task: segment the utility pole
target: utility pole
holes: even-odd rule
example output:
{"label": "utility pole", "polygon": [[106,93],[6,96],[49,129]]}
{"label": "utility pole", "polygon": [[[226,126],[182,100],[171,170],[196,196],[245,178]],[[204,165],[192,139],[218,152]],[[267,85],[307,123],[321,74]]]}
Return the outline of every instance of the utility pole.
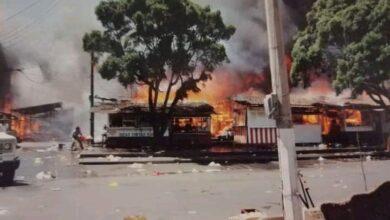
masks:
{"label": "utility pole", "polygon": [[90,105],[91,109],[90,116],[90,134],[92,138],[92,143],[94,143],[94,126],[95,116],[93,111],[92,113],[92,109],[94,106],[94,75],[95,61],[94,52],[91,52],[90,54],[91,58],[90,75],[91,80],[90,81]]}
{"label": "utility pole", "polygon": [[285,55],[284,45],[279,5],[279,0],[265,0],[265,6],[267,22],[269,47],[270,65],[272,80],[273,93],[276,93],[277,99],[277,103],[275,117],[278,130],[278,136],[277,140],[279,159],[279,163],[282,181],[284,215],[284,219],[293,220],[302,220],[302,215],[301,202],[299,197],[298,184],[298,180],[297,161],[295,145],[295,139],[291,115],[287,67],[284,61]]}

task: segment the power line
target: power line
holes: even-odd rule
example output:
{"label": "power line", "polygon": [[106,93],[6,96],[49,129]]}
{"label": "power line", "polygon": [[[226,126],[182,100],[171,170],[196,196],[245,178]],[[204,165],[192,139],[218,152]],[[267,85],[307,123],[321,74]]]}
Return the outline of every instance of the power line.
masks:
{"label": "power line", "polygon": [[[37,25],[41,24],[44,20],[49,14],[58,4],[58,3],[62,1],[63,0],[56,0],[53,5],[46,10],[45,14],[22,28],[20,28],[15,31],[9,36],[4,39],[0,39],[0,40],[4,41],[3,44],[4,47],[8,48],[12,46],[21,41],[23,41],[28,34],[27,34],[23,32],[27,31],[33,27],[33,25]],[[22,33],[24,34],[19,34]]]}
{"label": "power line", "polygon": [[[5,33],[0,35],[0,39],[3,40],[8,40],[16,37],[17,36],[26,29],[30,28],[33,25],[39,22],[38,22],[47,16],[44,15],[32,20],[28,23],[23,26],[18,27],[9,32],[5,32]],[[41,13],[43,14],[48,14],[58,2],[58,0],[54,1],[52,1],[46,9],[47,10]]]}
{"label": "power line", "polygon": [[34,2],[24,8],[20,10],[14,14],[8,17],[1,21],[0,22],[1,23],[3,23],[10,20],[26,11],[31,8],[38,4],[38,3],[42,1],[43,0],[38,0]]}

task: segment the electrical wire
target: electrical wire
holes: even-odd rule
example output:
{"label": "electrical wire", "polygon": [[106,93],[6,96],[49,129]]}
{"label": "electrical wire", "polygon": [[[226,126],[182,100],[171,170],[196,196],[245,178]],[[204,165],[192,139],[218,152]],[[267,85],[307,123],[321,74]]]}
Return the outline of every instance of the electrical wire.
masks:
{"label": "electrical wire", "polygon": [[0,21],[0,23],[3,23],[8,21],[12,19],[26,11],[38,4],[38,3],[42,1],[43,0],[38,0],[34,2],[22,9],[18,11],[12,15],[8,17],[3,20]]}
{"label": "electrical wire", "polygon": [[[14,28],[12,31],[8,32],[6,32],[0,35],[0,39],[3,40],[7,40],[7,38],[9,39],[19,35],[20,33],[29,28],[33,25],[37,23],[38,20],[42,20],[43,17],[47,17],[44,15],[49,13],[49,10],[44,10],[40,13],[38,14],[42,15],[37,18],[29,20],[29,22],[23,26],[17,27],[19,28]],[[50,9],[52,6],[52,5],[56,3],[56,1],[51,1],[51,2],[46,9]]]}
{"label": "electrical wire", "polygon": [[51,11],[63,0],[57,0],[46,10],[45,14],[23,27],[18,29],[15,31],[9,36],[8,36],[4,39],[0,39],[0,41],[4,41],[2,46],[8,48],[24,40],[26,36],[30,36],[24,32],[28,31],[28,30],[32,28],[33,28],[34,25],[40,25],[45,19],[43,18],[48,18],[48,14],[49,16]]}

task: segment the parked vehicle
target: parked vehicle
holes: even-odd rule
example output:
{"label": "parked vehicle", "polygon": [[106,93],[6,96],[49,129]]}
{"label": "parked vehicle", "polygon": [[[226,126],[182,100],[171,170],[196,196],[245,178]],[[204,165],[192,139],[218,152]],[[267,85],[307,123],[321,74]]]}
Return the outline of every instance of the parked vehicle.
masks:
{"label": "parked vehicle", "polygon": [[13,184],[16,169],[18,169],[20,165],[20,161],[15,152],[16,150],[17,139],[13,136],[1,131],[0,132],[0,186],[9,185]]}

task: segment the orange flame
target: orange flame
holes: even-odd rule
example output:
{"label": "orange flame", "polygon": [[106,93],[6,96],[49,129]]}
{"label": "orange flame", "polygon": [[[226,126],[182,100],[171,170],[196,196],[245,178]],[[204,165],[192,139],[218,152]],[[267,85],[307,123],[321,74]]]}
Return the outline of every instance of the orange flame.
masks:
{"label": "orange flame", "polygon": [[[228,98],[240,94],[244,94],[250,96],[254,96],[261,95],[257,88],[260,88],[265,79],[263,74],[259,73],[241,73],[243,74],[232,73],[227,71],[217,70],[213,75],[213,79],[205,83],[199,85],[201,90],[199,93],[194,93],[190,92],[187,101],[190,102],[206,102],[213,106],[216,113],[211,118],[211,132],[213,136],[216,136],[227,130],[231,129],[233,125],[233,109],[231,103]],[[140,86],[133,92],[132,99],[133,102],[147,102],[148,98],[148,86]],[[163,103],[165,98],[166,92],[160,92],[158,98],[158,103]],[[171,94],[170,101],[172,101],[174,94]]]}
{"label": "orange flame", "polygon": [[302,118],[304,124],[318,124],[320,123],[319,118],[319,116],[317,115],[303,115]]}
{"label": "orange flame", "polygon": [[346,116],[346,117],[345,121],[347,125],[358,126],[362,125],[363,123],[362,119],[362,115],[360,111],[356,110],[352,110],[349,109],[345,110]]}

